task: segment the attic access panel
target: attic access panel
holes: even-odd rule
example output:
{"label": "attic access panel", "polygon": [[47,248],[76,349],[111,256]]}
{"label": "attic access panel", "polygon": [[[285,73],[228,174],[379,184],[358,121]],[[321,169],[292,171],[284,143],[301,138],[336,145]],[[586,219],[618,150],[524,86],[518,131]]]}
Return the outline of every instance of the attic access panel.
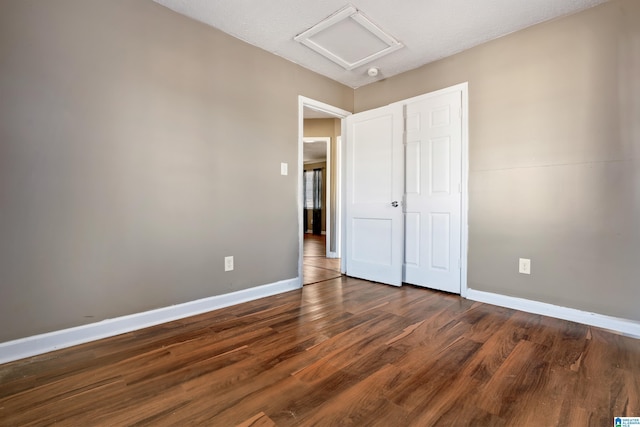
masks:
{"label": "attic access panel", "polygon": [[403,47],[403,45],[370,21],[353,6],[348,6],[295,37],[294,39],[341,66],[347,70],[351,70],[388,54]]}

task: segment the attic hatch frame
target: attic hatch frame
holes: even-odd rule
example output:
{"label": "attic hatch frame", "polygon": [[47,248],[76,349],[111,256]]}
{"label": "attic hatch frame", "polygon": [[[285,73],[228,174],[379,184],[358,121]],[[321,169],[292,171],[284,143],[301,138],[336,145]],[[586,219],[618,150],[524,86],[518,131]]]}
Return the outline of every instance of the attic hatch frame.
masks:
{"label": "attic hatch frame", "polygon": [[[403,47],[403,44],[398,41],[375,24],[366,17],[357,9],[353,6],[349,5],[302,33],[294,37],[294,40],[306,46],[349,71],[387,55]],[[326,31],[330,31],[332,27],[350,18],[355,23],[359,25],[360,29],[364,30],[375,37],[388,47],[365,56],[355,61],[350,61],[331,51],[329,47],[324,46],[311,39],[315,36]]]}

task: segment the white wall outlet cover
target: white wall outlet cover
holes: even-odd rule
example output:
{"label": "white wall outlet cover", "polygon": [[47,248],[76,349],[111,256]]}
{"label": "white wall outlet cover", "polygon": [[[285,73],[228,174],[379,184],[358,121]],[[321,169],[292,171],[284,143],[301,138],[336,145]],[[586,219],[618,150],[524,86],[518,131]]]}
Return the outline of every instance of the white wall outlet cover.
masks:
{"label": "white wall outlet cover", "polygon": [[232,256],[226,256],[224,259],[225,272],[226,271],[232,271],[234,268],[234,257]]}
{"label": "white wall outlet cover", "polygon": [[281,175],[288,175],[288,164],[286,163],[281,163]]}
{"label": "white wall outlet cover", "polygon": [[531,261],[530,259],[520,258],[519,261],[519,273],[524,274],[531,274]]}

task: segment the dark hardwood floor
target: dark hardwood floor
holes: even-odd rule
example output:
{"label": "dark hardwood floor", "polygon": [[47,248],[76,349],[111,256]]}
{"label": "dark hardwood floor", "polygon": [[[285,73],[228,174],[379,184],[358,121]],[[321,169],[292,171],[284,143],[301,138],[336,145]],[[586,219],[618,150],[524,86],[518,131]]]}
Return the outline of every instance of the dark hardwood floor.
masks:
{"label": "dark hardwood floor", "polygon": [[344,277],[304,287],[298,290],[0,366],[0,425],[120,426],[125,425],[286,426],[305,425],[412,426],[610,426],[614,416],[640,416],[640,341],[586,326],[473,302],[451,295],[408,286],[396,288]]}
{"label": "dark hardwood floor", "polygon": [[340,277],[340,260],[326,258],[326,237],[322,235],[305,234],[303,246],[303,284],[306,285]]}

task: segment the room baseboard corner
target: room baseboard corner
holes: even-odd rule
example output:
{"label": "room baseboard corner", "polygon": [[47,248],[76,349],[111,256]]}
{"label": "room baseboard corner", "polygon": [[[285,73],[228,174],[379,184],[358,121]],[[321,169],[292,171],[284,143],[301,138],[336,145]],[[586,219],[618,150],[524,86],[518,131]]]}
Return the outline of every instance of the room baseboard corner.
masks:
{"label": "room baseboard corner", "polygon": [[0,364],[38,355],[52,351],[118,335],[222,308],[301,288],[301,278],[294,278],[225,294],[209,297],[184,303],[119,317],[89,324],[0,343]]}
{"label": "room baseboard corner", "polygon": [[627,336],[640,339],[640,322],[628,319],[619,318],[550,304],[541,302],[498,294],[471,289],[467,289],[466,298],[471,300],[536,314],[552,317],[601,328],[606,329]]}

